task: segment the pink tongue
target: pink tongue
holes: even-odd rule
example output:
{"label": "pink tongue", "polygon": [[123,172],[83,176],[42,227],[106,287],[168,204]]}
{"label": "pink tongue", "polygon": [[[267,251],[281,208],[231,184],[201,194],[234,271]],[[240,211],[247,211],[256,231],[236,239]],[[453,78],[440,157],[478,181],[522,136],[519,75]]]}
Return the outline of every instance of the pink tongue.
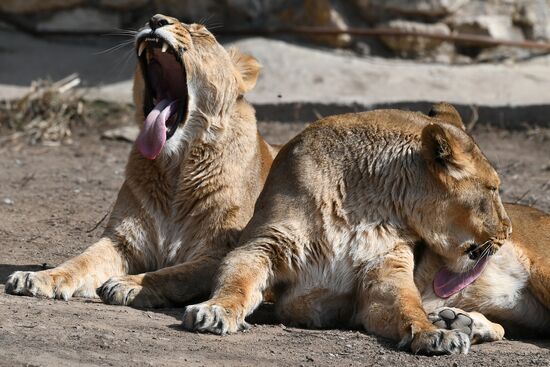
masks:
{"label": "pink tongue", "polygon": [[447,298],[457,293],[475,281],[482,273],[488,263],[489,256],[486,256],[481,259],[478,262],[472,269],[464,273],[455,273],[444,267],[439,270],[435,276],[433,283],[433,288],[436,295],[441,298]]}
{"label": "pink tongue", "polygon": [[177,100],[171,101],[167,99],[163,99],[156,105],[146,118],[142,129],[136,140],[137,146],[142,155],[151,160],[154,160],[160,153],[166,141],[166,122],[170,116],[176,112]]}

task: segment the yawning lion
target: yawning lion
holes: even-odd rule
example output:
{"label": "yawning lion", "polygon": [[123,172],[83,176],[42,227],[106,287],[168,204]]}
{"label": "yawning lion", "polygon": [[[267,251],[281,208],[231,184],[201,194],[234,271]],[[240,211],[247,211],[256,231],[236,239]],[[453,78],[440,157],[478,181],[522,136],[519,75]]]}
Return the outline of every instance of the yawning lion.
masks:
{"label": "yawning lion", "polygon": [[161,306],[207,296],[211,290],[214,273],[224,255],[235,246],[240,233],[252,215],[254,203],[262,187],[276,151],[258,134],[254,110],[242,96],[256,84],[260,66],[256,60],[235,50],[226,51],[203,25],[185,24],[174,18],[156,14],[136,36],[135,47],[139,62],[134,78],[134,96],[137,120],[142,129],[130,154],[125,178],[102,238],[80,255],[53,269],[37,272],[15,272],[7,280],[5,291],[12,294],[68,299],[74,296],[95,297],[97,293],[105,303],[138,306]]}

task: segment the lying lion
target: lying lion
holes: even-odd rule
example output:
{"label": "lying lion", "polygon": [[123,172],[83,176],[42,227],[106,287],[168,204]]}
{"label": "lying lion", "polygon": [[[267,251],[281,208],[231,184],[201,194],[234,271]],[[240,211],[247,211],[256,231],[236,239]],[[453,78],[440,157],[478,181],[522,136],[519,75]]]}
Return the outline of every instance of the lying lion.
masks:
{"label": "lying lion", "polygon": [[[505,209],[512,221],[514,230],[511,239],[507,240],[495,255],[489,244],[474,249],[467,254],[476,261],[476,265],[466,271],[459,266],[460,257],[431,251],[419,251],[416,259],[415,282],[421,293],[424,307],[431,321],[438,327],[450,329],[458,329],[468,334],[472,343],[501,340],[504,334],[504,328],[499,324],[490,322],[486,317],[503,324],[506,329],[524,334],[534,332],[548,336],[550,328],[550,229],[550,215],[530,207],[512,204],[504,204]],[[432,115],[464,130],[464,126],[458,113],[447,106],[432,108]]]}
{"label": "lying lion", "polygon": [[[479,258],[470,254],[495,252],[511,234],[511,224],[499,197],[500,178],[470,136],[462,129],[440,117],[395,110],[379,110],[370,112],[328,117],[313,124],[282,148],[274,162],[264,188],[256,204],[254,216],[243,232],[239,247],[230,253],[222,263],[212,298],[204,303],[186,307],[184,328],[221,334],[235,332],[248,327],[244,319],[262,302],[262,292],[270,287],[276,292],[276,308],[281,318],[289,323],[318,328],[329,327],[358,326],[376,334],[396,340],[415,353],[437,354],[467,353],[471,339],[463,331],[440,328],[441,319],[428,319],[413,277],[415,244],[425,242],[440,264],[444,262],[454,273],[476,268]],[[427,277],[416,279],[425,287],[423,281],[434,279],[426,265]]]}
{"label": "lying lion", "polygon": [[199,296],[206,297],[211,291],[214,273],[224,255],[235,246],[241,231],[252,216],[254,203],[263,185],[275,153],[257,132],[254,109],[242,96],[255,85],[260,66],[256,60],[233,50],[227,53],[206,28],[197,24],[185,25],[176,19],[158,14],[137,34],[135,44],[139,62],[134,79],[134,98],[137,111],[137,121],[142,127],[127,164],[125,180],[119,193],[103,237],[82,254],[53,269],[37,272],[15,272],[7,279],[6,293],[67,299],[73,296],[94,297],[97,293],[105,303],[150,307],[186,302]]}

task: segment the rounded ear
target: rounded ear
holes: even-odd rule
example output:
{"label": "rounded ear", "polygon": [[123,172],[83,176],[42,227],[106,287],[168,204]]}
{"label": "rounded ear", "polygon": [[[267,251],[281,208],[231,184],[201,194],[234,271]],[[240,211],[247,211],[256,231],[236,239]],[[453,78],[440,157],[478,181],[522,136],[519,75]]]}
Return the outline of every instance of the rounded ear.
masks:
{"label": "rounded ear", "polygon": [[428,116],[450,124],[459,128],[465,131],[466,129],[461,117],[455,107],[448,103],[440,102],[441,103],[434,104],[429,111]]}
{"label": "rounded ear", "polygon": [[259,74],[261,68],[261,64],[253,57],[247,54],[243,54],[235,48],[231,48],[228,52],[233,63],[236,69],[239,74],[239,85],[241,93],[245,93],[251,90],[256,84]]}
{"label": "rounded ear", "polygon": [[431,170],[438,175],[448,175],[456,179],[464,178],[472,173],[474,168],[474,163],[471,159],[471,153],[475,143],[466,134],[461,131],[457,131],[453,126],[444,126],[440,124],[432,123],[423,128],[421,137],[422,143],[422,154]]}

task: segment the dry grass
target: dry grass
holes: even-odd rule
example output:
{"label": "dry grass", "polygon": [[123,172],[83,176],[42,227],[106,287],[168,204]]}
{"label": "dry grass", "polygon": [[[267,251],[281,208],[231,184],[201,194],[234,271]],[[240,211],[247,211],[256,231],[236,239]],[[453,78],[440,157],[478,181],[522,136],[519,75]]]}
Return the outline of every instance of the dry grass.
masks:
{"label": "dry grass", "polygon": [[71,142],[72,130],[76,124],[84,123],[85,119],[84,112],[85,104],[81,94],[74,88],[80,84],[79,76],[74,74],[55,82],[40,80],[33,82],[28,93],[18,100],[0,101],[0,130],[3,136],[0,140],[0,146],[15,143],[54,145]]}

